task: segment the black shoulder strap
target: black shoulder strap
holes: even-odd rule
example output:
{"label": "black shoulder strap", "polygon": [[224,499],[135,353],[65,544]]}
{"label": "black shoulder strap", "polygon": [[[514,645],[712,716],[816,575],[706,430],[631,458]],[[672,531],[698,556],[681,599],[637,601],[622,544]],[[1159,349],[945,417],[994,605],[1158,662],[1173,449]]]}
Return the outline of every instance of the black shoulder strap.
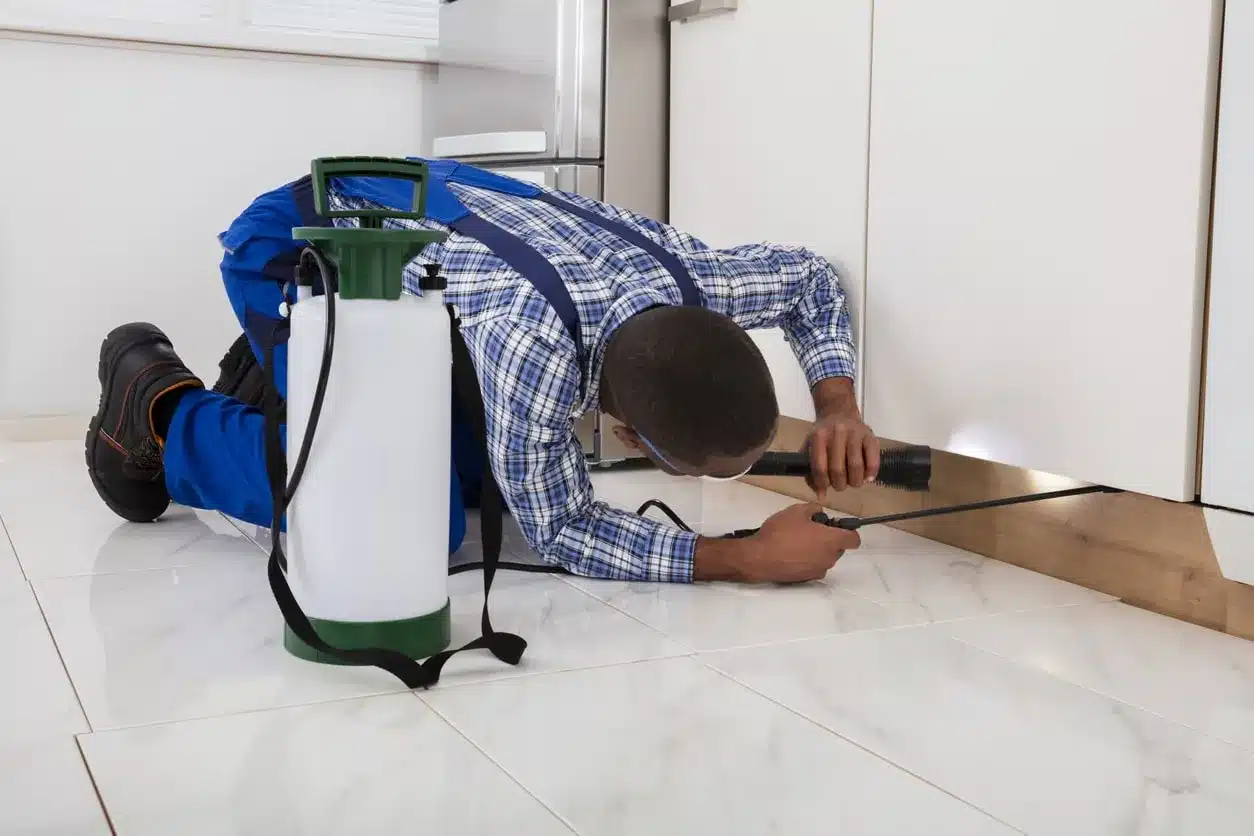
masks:
{"label": "black shoulder strap", "polygon": [[683,305],[701,307],[703,302],[701,293],[689,270],[677,256],[635,229],[623,223],[591,211],[547,192],[541,192],[536,199],[601,228],[647,253],[668,272],[679,289]]}
{"label": "black shoulder strap", "polygon": [[450,227],[454,232],[479,241],[532,285],[554,310],[571,338],[577,352],[583,353],[580,319],[577,308],[568,288],[558,271],[549,260],[515,234],[473,213],[453,221]]}
{"label": "black shoulder strap", "polygon": [[486,447],[486,425],[481,393],[470,356],[459,328],[459,323],[450,307],[454,383],[484,452],[484,473],[482,487],[481,529],[484,561],[484,602],[481,637],[459,648],[443,651],[420,663],[397,651],[380,648],[347,649],[334,647],[322,640],[294,597],[286,578],[287,564],[281,541],[282,524],[292,497],[286,484],[287,472],[286,457],[282,445],[278,390],[274,380],[274,346],[281,338],[278,326],[272,339],[265,342],[263,362],[270,384],[265,391],[264,405],[266,462],[273,505],[273,511],[268,576],[272,592],[287,625],[297,637],[311,647],[346,664],[378,667],[396,676],[410,689],[429,688],[438,683],[444,665],[453,655],[466,650],[487,649],[498,659],[510,665],[519,664],[527,643],[517,635],[497,632],[491,626],[489,615],[489,594],[499,560],[503,530],[503,512],[502,499],[492,471]]}

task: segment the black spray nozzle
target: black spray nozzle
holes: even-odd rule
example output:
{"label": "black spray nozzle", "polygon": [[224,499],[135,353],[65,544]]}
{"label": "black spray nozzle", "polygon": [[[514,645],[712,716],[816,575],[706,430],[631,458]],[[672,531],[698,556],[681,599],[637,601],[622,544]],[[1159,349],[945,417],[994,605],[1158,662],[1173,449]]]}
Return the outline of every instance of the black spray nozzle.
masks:
{"label": "black spray nozzle", "polygon": [[863,526],[865,521],[856,517],[834,518],[823,512],[818,512],[811,516],[811,521],[830,527],[854,531]]}
{"label": "black spray nozzle", "polygon": [[[886,487],[911,491],[927,491],[930,485],[932,448],[925,446],[904,446],[886,449],[881,452],[881,461],[876,483]],[[768,476],[804,477],[810,474],[810,461],[808,453],[766,453],[749,471],[749,475]]]}
{"label": "black spray nozzle", "polygon": [[308,248],[301,253],[294,271],[293,279],[297,287],[313,287],[318,273],[318,265]]}
{"label": "black spray nozzle", "polygon": [[430,263],[423,266],[425,274],[419,281],[419,290],[423,292],[428,291],[443,291],[447,289],[447,278],[441,274],[441,265],[437,263]]}
{"label": "black spray nozzle", "polygon": [[294,284],[299,287],[311,288],[314,295],[324,295],[325,285],[329,284],[333,289],[338,290],[338,275],[336,263],[329,254],[311,244],[301,251],[293,275]]}

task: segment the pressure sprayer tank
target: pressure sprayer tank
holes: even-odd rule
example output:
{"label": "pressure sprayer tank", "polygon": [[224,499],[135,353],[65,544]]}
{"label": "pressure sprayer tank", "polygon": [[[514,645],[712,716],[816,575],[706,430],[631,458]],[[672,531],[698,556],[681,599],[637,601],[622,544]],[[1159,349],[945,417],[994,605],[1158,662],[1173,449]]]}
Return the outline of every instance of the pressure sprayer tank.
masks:
{"label": "pressure sprayer tank", "polygon": [[[419,297],[402,293],[403,267],[427,245],[446,236],[426,231],[381,228],[383,217],[423,217],[427,166],[406,160],[341,159],[314,162],[315,205],[322,217],[358,217],[361,228],[297,228],[293,235],[318,247],[338,269],[334,346],[329,378],[306,469],[288,511],[288,579],[295,597],[323,640],[344,649],[371,647],[394,649],[419,660],[442,650],[449,645],[448,556],[451,393],[450,318],[444,306],[443,280],[429,275]],[[287,446],[290,455],[300,448],[311,412],[323,354],[328,312],[327,299],[304,288],[292,310],[288,353]],[[326,193],[331,176],[389,176],[415,181],[414,212],[371,210],[337,214],[326,207]],[[301,658],[335,663],[288,632],[284,647]]]}

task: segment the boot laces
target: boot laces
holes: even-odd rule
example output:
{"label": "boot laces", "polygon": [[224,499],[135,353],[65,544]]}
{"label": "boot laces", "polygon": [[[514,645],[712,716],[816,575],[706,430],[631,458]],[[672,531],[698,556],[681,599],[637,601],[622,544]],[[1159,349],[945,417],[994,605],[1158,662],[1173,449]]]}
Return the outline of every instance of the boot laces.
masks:
{"label": "boot laces", "polygon": [[129,453],[125,463],[132,469],[149,474],[162,471],[162,451],[159,444],[152,437],[144,437]]}

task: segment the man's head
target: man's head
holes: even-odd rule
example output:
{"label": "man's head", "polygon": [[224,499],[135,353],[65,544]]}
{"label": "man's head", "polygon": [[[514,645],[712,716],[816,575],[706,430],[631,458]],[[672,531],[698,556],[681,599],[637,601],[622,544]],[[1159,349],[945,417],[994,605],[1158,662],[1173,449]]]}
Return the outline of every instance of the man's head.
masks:
{"label": "man's head", "polygon": [[668,472],[725,477],[740,475],[758,459],[774,438],[779,411],[771,374],[759,349],[744,329],[727,316],[697,307],[660,306],[636,315],[619,327],[608,345],[602,368],[603,409],[628,426],[614,428],[619,440],[646,455]]}

